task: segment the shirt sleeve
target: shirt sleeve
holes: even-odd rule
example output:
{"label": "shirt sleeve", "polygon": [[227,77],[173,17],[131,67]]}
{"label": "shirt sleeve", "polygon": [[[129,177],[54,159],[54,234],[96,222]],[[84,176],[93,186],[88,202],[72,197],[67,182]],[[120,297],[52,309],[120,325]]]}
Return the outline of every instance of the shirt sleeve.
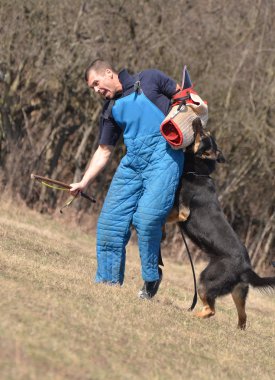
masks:
{"label": "shirt sleeve", "polygon": [[169,98],[170,98],[175,94],[176,90],[177,83],[171,78],[159,70],[152,70],[154,76],[158,84],[159,90],[160,92]]}
{"label": "shirt sleeve", "polygon": [[117,125],[112,117],[111,113],[106,117],[105,113],[108,107],[109,102],[108,101],[104,104],[103,109],[100,118],[100,123],[99,144],[102,145],[108,145],[115,146],[121,134],[121,128]]}

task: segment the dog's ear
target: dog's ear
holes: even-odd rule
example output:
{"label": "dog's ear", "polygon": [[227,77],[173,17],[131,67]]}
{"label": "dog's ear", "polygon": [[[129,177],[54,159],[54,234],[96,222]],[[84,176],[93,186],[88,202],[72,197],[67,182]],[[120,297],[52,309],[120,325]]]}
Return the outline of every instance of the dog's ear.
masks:
{"label": "dog's ear", "polygon": [[192,122],[192,126],[194,131],[195,139],[194,143],[192,145],[192,149],[195,154],[197,153],[201,146],[201,144],[203,133],[203,129],[201,121],[199,117],[196,117]]}
{"label": "dog's ear", "polygon": [[196,117],[192,122],[192,126],[195,134],[201,133],[203,129],[202,123],[200,118],[198,117]]}

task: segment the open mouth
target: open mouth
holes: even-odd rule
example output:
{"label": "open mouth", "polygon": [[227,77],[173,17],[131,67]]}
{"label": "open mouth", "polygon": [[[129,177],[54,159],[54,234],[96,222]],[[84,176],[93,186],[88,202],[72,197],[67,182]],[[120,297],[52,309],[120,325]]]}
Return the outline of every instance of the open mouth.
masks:
{"label": "open mouth", "polygon": [[109,91],[105,89],[106,90],[102,90],[100,93],[102,97],[106,97],[108,95]]}

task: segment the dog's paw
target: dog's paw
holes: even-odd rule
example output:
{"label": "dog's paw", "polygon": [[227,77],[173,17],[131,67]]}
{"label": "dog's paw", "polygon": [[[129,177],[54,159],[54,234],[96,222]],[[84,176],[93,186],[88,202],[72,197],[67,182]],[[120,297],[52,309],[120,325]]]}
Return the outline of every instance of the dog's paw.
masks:
{"label": "dog's paw", "polygon": [[241,330],[245,330],[246,328],[246,318],[239,318],[237,328]]}
{"label": "dog's paw", "polygon": [[194,313],[194,315],[195,317],[205,319],[215,315],[215,310],[214,310],[207,306],[208,307],[203,307],[202,311]]}

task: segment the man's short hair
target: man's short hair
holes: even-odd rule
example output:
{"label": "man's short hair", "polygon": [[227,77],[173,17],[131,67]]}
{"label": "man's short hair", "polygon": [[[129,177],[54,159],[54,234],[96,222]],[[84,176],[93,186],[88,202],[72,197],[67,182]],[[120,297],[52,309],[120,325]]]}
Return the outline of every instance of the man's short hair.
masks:
{"label": "man's short hair", "polygon": [[115,69],[113,67],[109,62],[99,58],[97,58],[89,64],[85,71],[85,81],[87,82],[90,71],[93,70],[97,73],[100,73],[108,69],[112,70],[115,74],[116,73]]}

